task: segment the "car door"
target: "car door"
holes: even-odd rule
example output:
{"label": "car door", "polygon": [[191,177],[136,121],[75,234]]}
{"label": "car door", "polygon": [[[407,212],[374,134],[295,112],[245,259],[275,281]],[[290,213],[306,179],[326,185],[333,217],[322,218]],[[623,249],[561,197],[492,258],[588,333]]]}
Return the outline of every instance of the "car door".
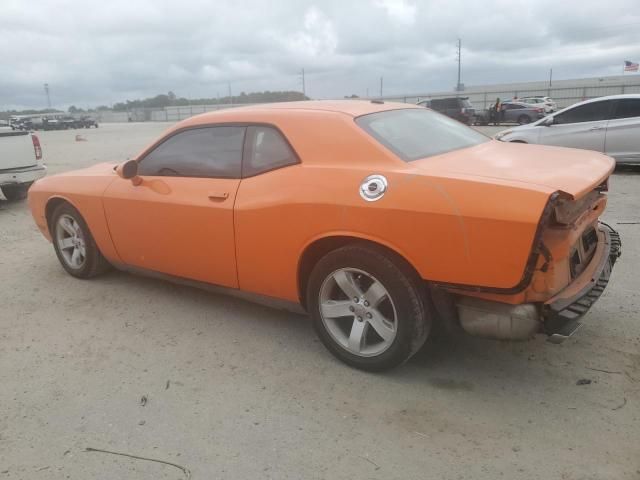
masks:
{"label": "car door", "polygon": [[118,177],[104,192],[104,208],[113,242],[120,258],[127,265],[190,279],[231,287],[238,287],[234,238],[233,209],[241,174],[243,144],[246,127],[235,125],[218,125],[186,129],[170,135],[138,159],[138,174],[143,181],[139,184]]}
{"label": "car door", "polygon": [[539,141],[540,144],[586,149],[604,152],[604,148],[607,124],[613,103],[610,99],[582,104],[566,110],[553,116],[553,123],[546,126],[541,126]]}
{"label": "car door", "polygon": [[633,163],[640,163],[640,98],[616,99],[613,113],[607,125],[605,144],[605,153],[614,157],[618,162]]}

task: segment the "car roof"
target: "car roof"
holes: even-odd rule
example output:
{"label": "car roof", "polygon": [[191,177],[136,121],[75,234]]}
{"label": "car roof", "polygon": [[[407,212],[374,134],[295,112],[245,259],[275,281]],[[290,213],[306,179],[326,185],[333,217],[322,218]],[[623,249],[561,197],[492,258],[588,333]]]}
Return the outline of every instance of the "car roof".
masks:
{"label": "car roof", "polygon": [[405,103],[362,100],[317,100],[315,101],[300,101],[265,104],[258,104],[225,109],[201,114],[191,118],[190,124],[198,124],[213,123],[223,119],[227,121],[242,121],[242,116],[258,113],[262,115],[278,117],[285,111],[287,115],[311,111],[330,114],[338,113],[353,117],[390,110],[413,108],[421,108],[416,105]]}
{"label": "car roof", "polygon": [[640,94],[617,94],[619,95],[614,95],[598,97],[578,102],[558,111],[553,114],[556,115],[570,109],[583,105],[600,101],[608,100],[625,99],[640,99]]}

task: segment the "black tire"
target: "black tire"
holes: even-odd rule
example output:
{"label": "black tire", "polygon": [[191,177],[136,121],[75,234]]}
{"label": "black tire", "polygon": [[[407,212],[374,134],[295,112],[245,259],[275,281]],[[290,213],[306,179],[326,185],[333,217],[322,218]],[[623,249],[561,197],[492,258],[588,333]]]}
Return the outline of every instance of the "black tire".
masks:
{"label": "black tire", "polygon": [[[80,213],[71,205],[67,203],[62,203],[56,208],[51,216],[50,223],[50,229],[55,252],[63,268],[71,275],[77,278],[86,279],[97,276],[109,270],[111,266],[101,253],[86,223]],[[80,227],[84,241],[86,254],[84,261],[79,268],[73,268],[65,259],[58,244],[57,237],[57,229],[62,227],[58,226],[58,221],[63,214],[73,218]]]}
{"label": "black tire", "polygon": [[518,124],[523,125],[527,124],[531,122],[531,118],[527,115],[522,115],[518,117]]}
{"label": "black tire", "polygon": [[25,183],[27,184],[8,185],[2,186],[2,192],[8,201],[16,201],[24,199],[27,195],[28,189],[31,185],[31,183]]}
{"label": "black tire", "polygon": [[[306,295],[308,311],[311,315],[314,328],[325,347],[336,357],[352,367],[369,371],[381,371],[401,365],[420,349],[425,342],[431,329],[433,314],[433,310],[422,281],[409,264],[380,248],[366,244],[355,243],[332,251],[319,260],[310,274]],[[349,351],[337,342],[329,332],[320,312],[320,294],[323,283],[335,272],[342,268],[351,268],[360,270],[373,276],[384,286],[393,302],[397,315],[395,337],[386,350],[376,356],[360,356]]]}

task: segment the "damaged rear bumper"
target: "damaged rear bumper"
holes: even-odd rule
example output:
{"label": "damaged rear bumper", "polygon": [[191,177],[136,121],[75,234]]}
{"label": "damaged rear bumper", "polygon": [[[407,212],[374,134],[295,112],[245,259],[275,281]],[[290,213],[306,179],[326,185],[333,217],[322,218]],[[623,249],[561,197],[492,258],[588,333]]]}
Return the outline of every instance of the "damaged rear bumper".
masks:
{"label": "damaged rear bumper", "polygon": [[543,304],[531,303],[512,305],[465,296],[459,297],[455,303],[459,322],[465,331],[474,336],[507,340],[525,340],[538,333],[547,333],[551,342],[560,343],[579,328],[581,319],[601,295],[608,283],[614,265],[621,253],[621,242],[619,234],[607,225],[603,224],[597,231],[599,239],[597,248],[590,265],[561,292]]}
{"label": "damaged rear bumper", "polygon": [[544,332],[550,336],[550,341],[559,343],[566,339],[581,326],[579,320],[583,317],[602,294],[608,283],[614,265],[621,254],[621,242],[620,235],[608,225],[604,225],[598,232],[602,239],[600,243],[601,253],[595,257],[599,259],[593,271],[584,272],[588,277],[587,282],[579,288],[568,288],[544,304],[542,313],[544,318]]}

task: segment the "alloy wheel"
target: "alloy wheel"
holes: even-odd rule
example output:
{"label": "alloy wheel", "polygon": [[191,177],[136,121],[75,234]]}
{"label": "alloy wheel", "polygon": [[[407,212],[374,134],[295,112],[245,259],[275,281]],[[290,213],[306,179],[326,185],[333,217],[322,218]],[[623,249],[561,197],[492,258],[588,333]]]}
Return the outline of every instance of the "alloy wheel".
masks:
{"label": "alloy wheel", "polygon": [[58,219],[56,226],[56,243],[63,259],[68,266],[74,269],[81,269],[86,260],[86,247],[84,235],[78,222],[71,216],[67,214],[63,214]]}
{"label": "alloy wheel", "polygon": [[388,349],[396,338],[398,320],[395,306],[389,293],[380,281],[370,274],[362,270],[353,268],[341,268],[328,275],[321,286],[319,293],[319,309],[321,318],[329,334],[342,348],[355,355],[366,357],[379,355]]}

